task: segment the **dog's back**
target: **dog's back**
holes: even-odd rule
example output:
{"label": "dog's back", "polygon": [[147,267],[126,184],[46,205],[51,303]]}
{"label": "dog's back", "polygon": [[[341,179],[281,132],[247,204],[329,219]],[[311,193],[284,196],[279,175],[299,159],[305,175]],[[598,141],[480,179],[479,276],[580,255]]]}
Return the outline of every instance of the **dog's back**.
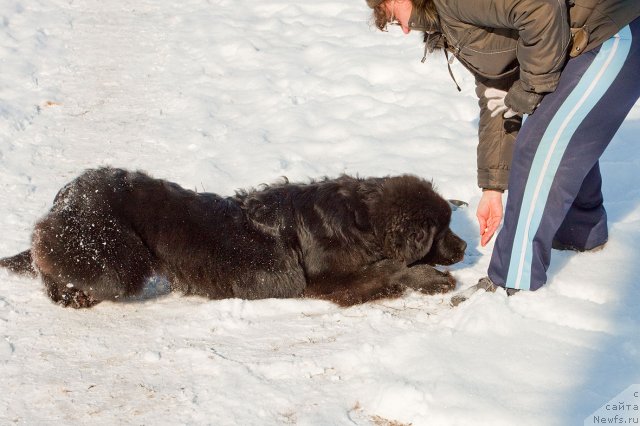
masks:
{"label": "dog's back", "polygon": [[172,283],[172,288],[187,294],[195,294],[213,298],[240,297],[249,299],[269,297],[300,297],[304,288],[304,276],[298,265],[296,256],[282,242],[279,235],[273,235],[247,220],[246,211],[237,200],[209,193],[201,194],[185,189],[174,183],[150,177],[144,173],[108,168],[85,171],[59,192],[49,213],[36,224],[33,235],[31,253],[33,263],[43,279],[49,295],[56,302],[77,307],[91,306],[101,300],[116,300],[139,293],[148,279],[157,274],[165,275]]}

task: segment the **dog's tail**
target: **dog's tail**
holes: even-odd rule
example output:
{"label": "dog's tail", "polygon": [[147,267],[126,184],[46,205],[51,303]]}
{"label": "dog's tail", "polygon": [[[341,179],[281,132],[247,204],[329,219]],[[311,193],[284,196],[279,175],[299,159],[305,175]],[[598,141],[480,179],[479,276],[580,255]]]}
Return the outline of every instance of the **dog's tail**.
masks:
{"label": "dog's tail", "polygon": [[32,277],[36,277],[37,273],[33,265],[33,261],[32,256],[30,250],[26,250],[14,256],[0,259],[0,266],[9,270],[16,274],[26,276]]}

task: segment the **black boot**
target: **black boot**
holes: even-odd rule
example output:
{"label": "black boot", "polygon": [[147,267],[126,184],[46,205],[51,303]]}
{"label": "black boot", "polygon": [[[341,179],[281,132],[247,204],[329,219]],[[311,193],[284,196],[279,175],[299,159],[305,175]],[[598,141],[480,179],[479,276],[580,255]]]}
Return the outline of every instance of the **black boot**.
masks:
{"label": "black boot", "polygon": [[599,251],[603,249],[606,243],[606,241],[603,243],[594,247],[588,249],[586,248],[582,248],[575,246],[571,244],[566,244],[559,241],[553,238],[552,244],[552,248],[556,250],[567,251],[567,250],[579,252],[595,252]]}

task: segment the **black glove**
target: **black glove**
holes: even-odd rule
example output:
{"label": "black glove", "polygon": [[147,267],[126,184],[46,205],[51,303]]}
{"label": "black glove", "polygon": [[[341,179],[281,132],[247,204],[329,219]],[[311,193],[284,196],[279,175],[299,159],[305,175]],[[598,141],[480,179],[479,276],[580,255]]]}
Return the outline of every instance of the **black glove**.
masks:
{"label": "black glove", "polygon": [[530,114],[535,110],[542,99],[543,95],[533,92],[527,91],[522,87],[522,82],[518,79],[512,86],[507,93],[504,99],[504,104],[509,108],[519,114]]}

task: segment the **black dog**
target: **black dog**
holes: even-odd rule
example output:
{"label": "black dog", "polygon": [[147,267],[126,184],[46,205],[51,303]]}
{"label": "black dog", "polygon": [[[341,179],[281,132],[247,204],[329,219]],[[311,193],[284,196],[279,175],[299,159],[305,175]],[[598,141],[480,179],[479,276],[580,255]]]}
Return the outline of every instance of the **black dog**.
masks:
{"label": "black dog", "polygon": [[413,176],[361,179],[347,176],[304,184],[284,183],[224,198],[212,193],[195,193],[170,182],[152,178],[143,173],[110,168],[87,171],[60,190],[49,213],[36,224],[30,250],[0,261],[0,265],[19,273],[41,276],[52,300],[64,306],[89,307],[103,300],[115,300],[139,294],[150,277],[161,275],[169,280],[173,289],[214,299],[236,297],[245,299],[307,297],[327,299],[344,306],[401,294],[408,287],[430,294],[446,292],[455,287],[454,278],[429,266],[434,264],[449,265],[462,260],[466,244],[450,230],[451,207],[433,189],[430,183]]}

